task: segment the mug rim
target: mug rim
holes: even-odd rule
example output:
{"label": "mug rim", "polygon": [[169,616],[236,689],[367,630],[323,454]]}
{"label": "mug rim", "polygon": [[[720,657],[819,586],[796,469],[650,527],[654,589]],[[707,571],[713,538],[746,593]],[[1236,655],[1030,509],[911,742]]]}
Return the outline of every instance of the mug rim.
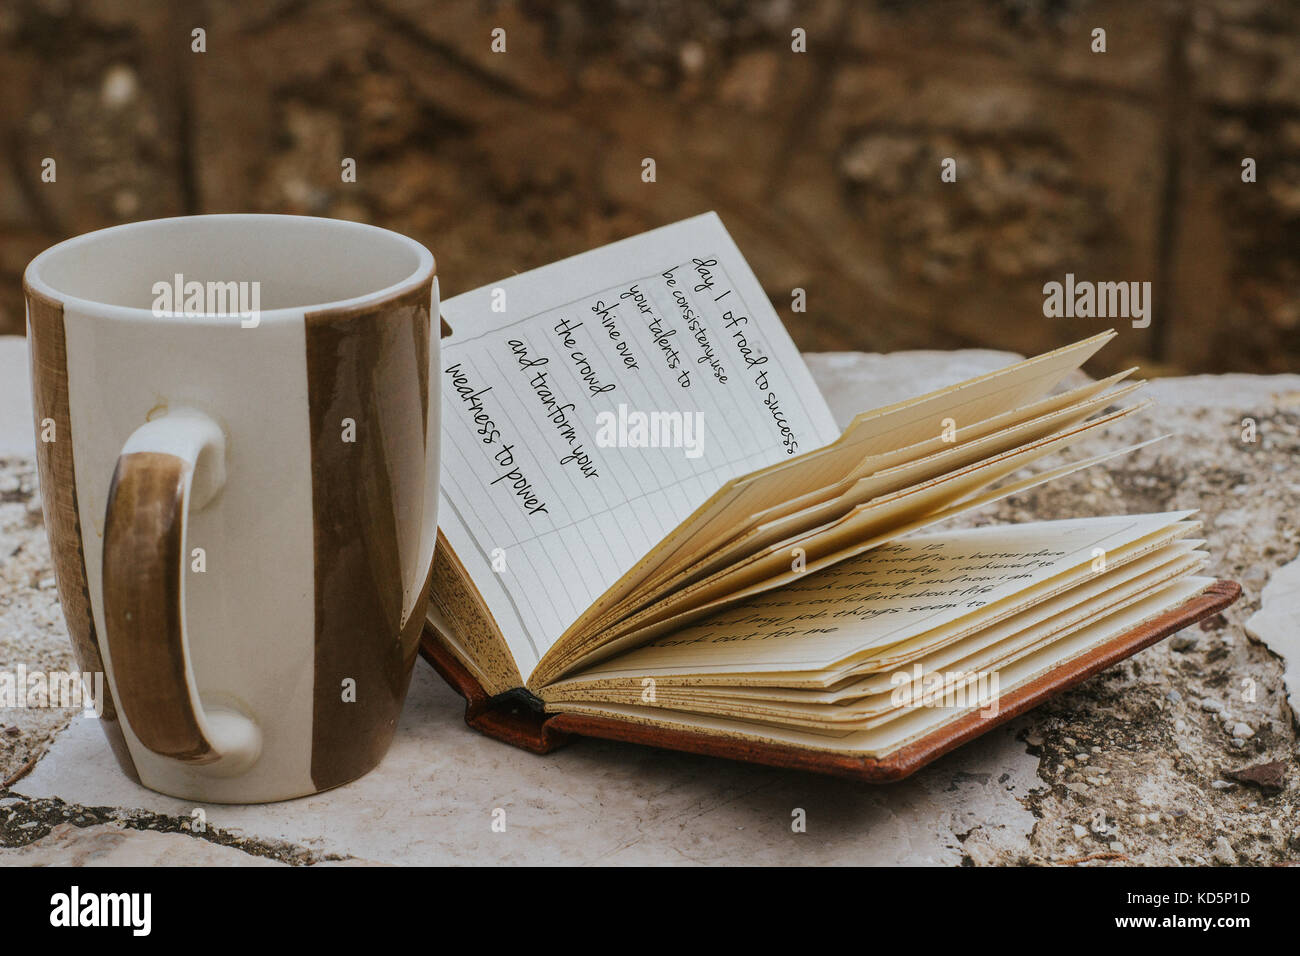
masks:
{"label": "mug rim", "polygon": [[436,275],[436,261],[430,250],[417,240],[396,231],[366,223],[336,218],[274,213],[212,213],[138,220],[86,232],[61,241],[43,250],[28,263],[23,275],[24,290],[93,316],[105,318],[162,321],[184,318],[187,324],[203,325],[208,322],[226,323],[230,317],[207,313],[191,316],[174,313],[158,316],[150,308],[118,305],[66,293],[53,287],[41,275],[41,268],[57,255],[103,239],[114,233],[124,233],[159,224],[203,220],[223,220],[249,223],[287,220],[324,224],[347,231],[381,234],[394,238],[414,252],[417,257],[416,267],[409,275],[385,287],[351,297],[259,311],[259,322],[299,319],[306,314],[362,308],[414,291]]}

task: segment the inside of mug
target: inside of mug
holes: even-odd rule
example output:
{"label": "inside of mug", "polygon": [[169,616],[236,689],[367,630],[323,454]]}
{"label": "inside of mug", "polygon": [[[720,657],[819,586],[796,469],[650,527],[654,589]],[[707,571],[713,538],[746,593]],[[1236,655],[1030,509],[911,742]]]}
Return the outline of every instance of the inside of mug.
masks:
{"label": "inside of mug", "polygon": [[177,276],[202,283],[258,282],[259,310],[310,309],[363,296],[397,285],[418,272],[425,254],[417,243],[389,231],[350,221],[275,215],[195,216],[142,222],[91,233],[51,249],[38,260],[36,275],[58,295],[121,307],[151,310],[158,298],[157,283],[175,285]]}

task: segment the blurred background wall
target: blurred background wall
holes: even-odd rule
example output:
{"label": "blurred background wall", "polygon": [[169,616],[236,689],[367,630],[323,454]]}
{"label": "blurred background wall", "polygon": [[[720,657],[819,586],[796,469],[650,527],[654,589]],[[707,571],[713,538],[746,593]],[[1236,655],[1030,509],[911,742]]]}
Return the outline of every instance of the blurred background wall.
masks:
{"label": "blurred background wall", "polygon": [[[1300,11],[1291,0],[938,0],[691,2],[324,0],[209,0],[176,4],[115,0],[4,0],[0,5],[0,332],[22,332],[21,272],[30,257],[56,240],[117,222],[190,213],[268,211],[362,219],[416,236],[436,253],[445,296],[701,211],[717,209],[804,350],[996,347],[1030,354],[1114,325],[1122,332],[1105,362],[1111,368],[1138,361],[1150,372],[1300,370]],[[1080,280],[1153,282],[1153,323],[1143,331],[1122,320],[1044,318],[1043,284],[1071,272]],[[957,159],[957,183],[940,181],[943,158]],[[806,289],[807,313],[791,312],[791,289]],[[341,181],[342,158],[356,159],[357,182]],[[792,29],[806,30],[807,53],[792,52]],[[506,53],[491,52],[491,32],[505,28]],[[642,182],[642,159],[655,159],[657,182]],[[1258,182],[1242,182],[1242,162],[1255,159]],[[1094,28],[1106,30],[1106,53],[1092,53]],[[193,29],[205,30],[206,53],[191,52]],[[56,160],[56,182],[41,181],[43,159]]]}

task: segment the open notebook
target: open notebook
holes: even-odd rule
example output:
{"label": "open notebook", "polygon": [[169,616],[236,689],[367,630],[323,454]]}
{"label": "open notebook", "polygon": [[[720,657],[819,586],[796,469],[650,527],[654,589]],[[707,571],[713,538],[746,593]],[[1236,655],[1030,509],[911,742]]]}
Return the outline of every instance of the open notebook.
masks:
{"label": "open notebook", "polygon": [[443,499],[424,654],[470,699],[470,723],[514,743],[544,751],[573,732],[890,780],[1088,674],[1231,602],[1236,586],[1201,574],[1206,560],[1193,512],[1095,517],[937,532],[928,527],[1132,449],[1062,462],[1061,451],[1143,407],[1128,372],[1067,388],[1061,384],[1113,336],[1108,332],[959,384],[857,416],[842,433],[750,269],[715,214],[683,221],[468,293],[442,303]]}

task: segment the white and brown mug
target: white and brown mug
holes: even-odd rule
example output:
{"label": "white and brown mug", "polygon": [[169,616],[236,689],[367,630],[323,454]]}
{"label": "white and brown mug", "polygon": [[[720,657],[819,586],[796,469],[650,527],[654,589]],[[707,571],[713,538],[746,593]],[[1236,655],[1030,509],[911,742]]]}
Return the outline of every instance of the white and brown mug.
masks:
{"label": "white and brown mug", "polygon": [[412,672],[425,611],[436,530],[439,406],[436,382],[438,293],[434,258],[419,242],[380,228],[346,221],[278,215],[210,215],[137,222],[83,235],[43,251],[25,270],[39,472],[45,519],[63,610],[81,669],[106,675],[101,721],[123,770],[153,790],[203,802],[262,802],[306,795],[352,780],[378,765],[391,742]]}

